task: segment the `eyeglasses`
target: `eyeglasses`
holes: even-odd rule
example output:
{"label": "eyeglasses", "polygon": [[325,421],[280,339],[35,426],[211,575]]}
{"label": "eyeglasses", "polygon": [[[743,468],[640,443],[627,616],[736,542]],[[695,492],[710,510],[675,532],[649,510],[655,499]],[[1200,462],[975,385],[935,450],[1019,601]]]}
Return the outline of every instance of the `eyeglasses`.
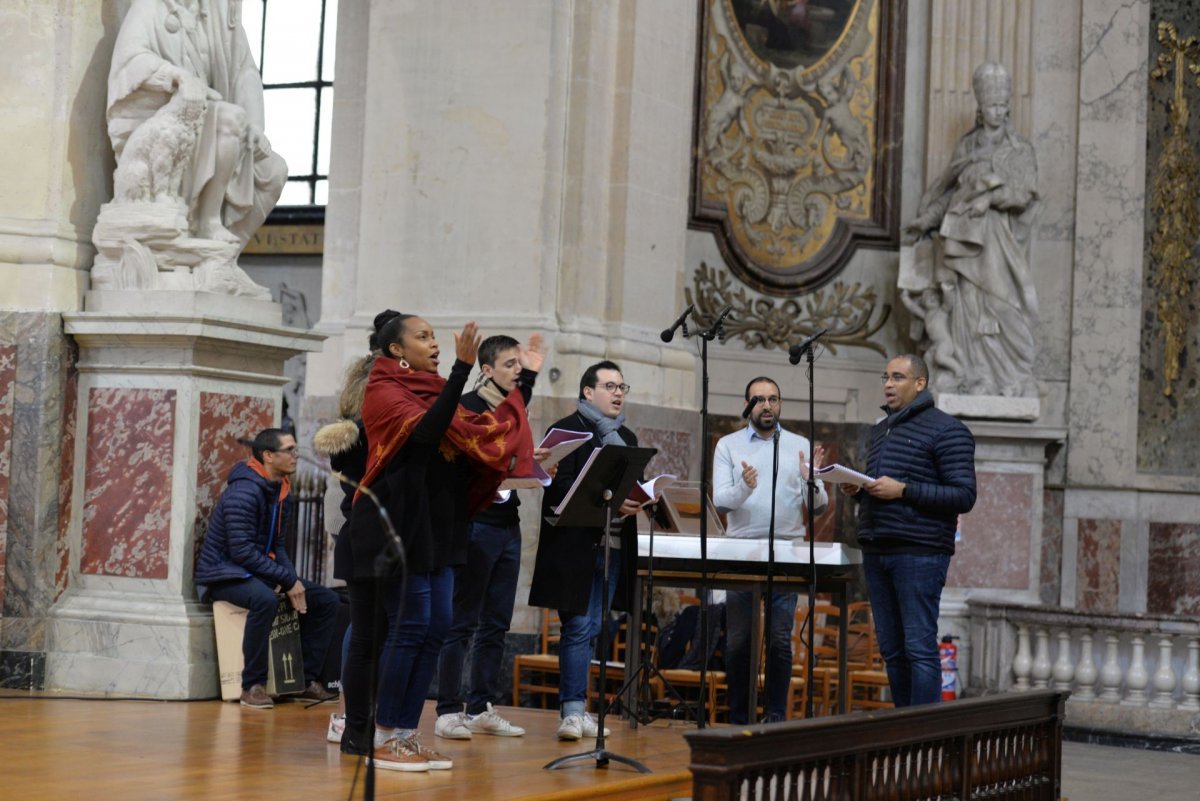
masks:
{"label": "eyeglasses", "polygon": [[885,373],[880,376],[882,384],[887,384],[890,380],[895,383],[900,383],[911,379],[911,377],[900,373],[893,373],[889,374]]}
{"label": "eyeglasses", "polygon": [[298,451],[298,447],[295,445],[286,448],[278,449],[270,449],[269,453],[270,452],[275,453],[280,453],[288,455],[296,455]]}
{"label": "eyeglasses", "polygon": [[601,384],[597,384],[595,388],[602,388],[610,393],[614,393],[619,390],[622,394],[628,394],[631,388],[630,384],[624,383],[619,384],[612,382],[608,382]]}

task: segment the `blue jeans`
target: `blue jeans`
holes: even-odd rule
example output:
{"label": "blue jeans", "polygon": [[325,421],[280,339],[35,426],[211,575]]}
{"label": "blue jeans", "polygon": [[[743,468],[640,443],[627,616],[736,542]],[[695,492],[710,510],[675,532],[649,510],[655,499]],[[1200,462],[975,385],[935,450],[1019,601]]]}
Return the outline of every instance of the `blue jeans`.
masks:
{"label": "blue jeans", "polygon": [[884,554],[866,554],[862,558],[880,652],[885,664],[894,703],[899,707],[939,702],[941,697],[941,680],[937,630],[940,600],[950,561],[950,555]]}
{"label": "blue jeans", "polygon": [[607,594],[602,596],[604,588],[604,550],[599,546],[596,551],[593,581],[587,612],[583,614],[566,613],[560,610],[561,634],[559,646],[560,681],[560,714],[563,718],[576,714],[582,714],[586,708],[586,694],[589,675],[589,666],[595,647],[593,642],[600,632],[602,615],[605,607],[610,604],[614,595],[621,564],[620,550],[612,550],[609,564]]}
{"label": "blue jeans", "polygon": [[[725,662],[730,712],[729,719],[732,724],[745,724],[749,722],[749,688],[751,680],[757,681],[757,677],[750,678],[750,639],[751,615],[758,612],[753,608],[753,595],[750,591],[730,591],[726,594],[726,657]],[[792,653],[791,638],[797,601],[797,594],[773,592],[772,596],[770,630],[766,670],[764,710],[768,721],[784,720],[787,716],[786,701],[792,673]]]}
{"label": "blue jeans", "polygon": [[495,701],[498,695],[497,681],[504,653],[505,636],[511,624],[521,560],[521,534],[519,526],[503,527],[475,522],[471,524],[467,563],[456,569],[453,605],[453,622],[441,650],[438,665],[438,715],[464,712],[462,677],[467,648],[470,643],[471,669],[465,711],[474,715],[486,711],[487,703]]}
{"label": "blue jeans", "polygon": [[[403,599],[399,582],[387,582],[381,590],[381,598],[388,620],[388,634],[380,656],[379,689],[377,703],[377,725],[384,728],[416,729],[436,667],[439,653],[451,622],[454,579],[452,568],[443,568],[432,573],[409,575]],[[401,600],[404,608],[400,614]]]}
{"label": "blue jeans", "polygon": [[[242,688],[247,689],[257,684],[266,685],[268,675],[269,639],[279,600],[273,589],[261,580],[252,578],[216,583],[208,587],[211,599],[224,601],[248,610],[242,644],[244,664],[242,675]],[[299,615],[301,641],[306,685],[318,679],[333,633],[340,599],[334,591],[323,586],[301,579],[305,592],[307,613]]]}

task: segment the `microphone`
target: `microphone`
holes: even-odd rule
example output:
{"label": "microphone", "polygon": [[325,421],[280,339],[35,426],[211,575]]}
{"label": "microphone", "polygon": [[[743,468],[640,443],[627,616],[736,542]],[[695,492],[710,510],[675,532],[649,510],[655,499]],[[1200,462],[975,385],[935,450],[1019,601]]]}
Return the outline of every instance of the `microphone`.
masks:
{"label": "microphone", "polygon": [[724,321],[730,314],[733,310],[733,305],[727,305],[719,314],[711,328],[714,331],[719,328]]}
{"label": "microphone", "polygon": [[686,318],[694,311],[694,304],[690,304],[687,308],[674,322],[669,328],[663,330],[660,335],[660,339],[665,343],[673,340],[676,330],[682,326],[684,330],[684,336],[687,337]]}
{"label": "microphone", "polygon": [[748,419],[758,404],[764,402],[765,398],[762,396],[753,396],[748,401],[742,413],[742,419]]}
{"label": "microphone", "polygon": [[798,364],[804,353],[809,350],[816,341],[822,336],[826,334],[828,329],[822,329],[804,340],[800,343],[792,346],[789,350],[789,362],[794,365]]}

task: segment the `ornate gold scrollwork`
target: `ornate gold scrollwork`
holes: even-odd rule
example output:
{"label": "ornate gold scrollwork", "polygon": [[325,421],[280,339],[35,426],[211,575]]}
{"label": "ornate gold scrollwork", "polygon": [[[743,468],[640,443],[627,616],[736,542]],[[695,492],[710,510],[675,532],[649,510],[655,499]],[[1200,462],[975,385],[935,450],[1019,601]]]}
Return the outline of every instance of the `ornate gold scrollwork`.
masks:
{"label": "ornate gold scrollwork", "polygon": [[1195,36],[1180,40],[1174,23],[1165,21],[1158,24],[1158,40],[1166,52],[1159,54],[1151,77],[1160,81],[1174,76],[1174,93],[1169,105],[1171,131],[1156,165],[1150,206],[1157,225],[1151,239],[1152,283],[1158,293],[1158,316],[1165,342],[1163,382],[1163,394],[1169,397],[1179,376],[1188,320],[1187,308],[1194,284],[1189,268],[1200,232],[1200,213],[1196,201],[1196,188],[1200,183],[1200,161],[1186,140],[1190,111],[1185,93],[1185,71],[1200,76],[1200,47]]}
{"label": "ornate gold scrollwork", "polygon": [[835,354],[837,345],[866,347],[886,356],[883,345],[869,341],[870,337],[882,328],[890,315],[890,304],[879,305],[873,288],[859,283],[847,284],[837,281],[831,286],[794,299],[775,301],[749,295],[743,286],[735,286],[730,274],[702,262],[693,277],[693,288],[684,288],[687,301],[695,304],[697,321],[703,326],[709,325],[726,305],[734,306],[732,316],[724,325],[728,336],[740,338],[748,349],[762,348],[783,350],[824,327],[829,332],[821,341]]}
{"label": "ornate gold scrollwork", "polygon": [[692,227],[712,232],[726,262],[741,281],[760,292],[787,298],[830,281],[859,245],[890,246],[896,242],[895,220],[900,109],[902,14],[883,0],[825,0],[801,4],[785,0],[702,0],[698,103],[694,143]]}

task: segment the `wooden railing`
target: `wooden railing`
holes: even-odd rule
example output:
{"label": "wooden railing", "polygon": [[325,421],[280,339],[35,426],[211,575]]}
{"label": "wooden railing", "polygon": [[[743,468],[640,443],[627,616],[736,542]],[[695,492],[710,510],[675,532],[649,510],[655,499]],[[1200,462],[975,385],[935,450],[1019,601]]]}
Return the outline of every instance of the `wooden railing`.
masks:
{"label": "wooden railing", "polygon": [[755,726],[711,728],[684,733],[690,747],[694,801],[750,800],[795,801],[966,801],[985,798],[994,801],[1060,801],[1062,731],[1066,692],[1034,691],[925,706]]}

